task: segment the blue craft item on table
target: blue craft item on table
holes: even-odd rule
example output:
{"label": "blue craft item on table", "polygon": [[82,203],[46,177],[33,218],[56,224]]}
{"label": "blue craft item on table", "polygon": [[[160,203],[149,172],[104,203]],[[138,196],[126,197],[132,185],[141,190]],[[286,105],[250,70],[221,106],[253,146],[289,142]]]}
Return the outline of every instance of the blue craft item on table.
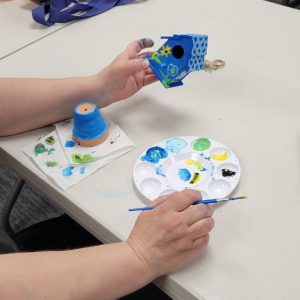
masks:
{"label": "blue craft item on table", "polygon": [[[74,119],[73,136],[78,139],[83,140],[94,140],[103,136],[106,131],[107,131],[108,127],[103,117],[97,107],[95,103],[84,102],[77,105],[74,109]],[[86,113],[78,110],[78,108],[86,104],[92,106],[90,110],[89,108]]]}
{"label": "blue craft item on table", "polygon": [[93,16],[104,12],[116,6],[128,4],[133,2],[136,0],[91,0],[86,3],[81,2],[76,0],[50,0],[43,4],[32,10],[32,16],[34,20],[38,23],[48,26],[50,26],[56,23],[65,23],[74,20],[81,19]]}
{"label": "blue craft item on table", "polygon": [[157,77],[166,88],[174,87],[183,85],[182,80],[191,72],[205,69],[204,68],[204,61],[207,51],[208,35],[185,34],[180,35],[164,36],[160,38],[168,40],[151,56],[144,56],[149,61],[151,68]]}

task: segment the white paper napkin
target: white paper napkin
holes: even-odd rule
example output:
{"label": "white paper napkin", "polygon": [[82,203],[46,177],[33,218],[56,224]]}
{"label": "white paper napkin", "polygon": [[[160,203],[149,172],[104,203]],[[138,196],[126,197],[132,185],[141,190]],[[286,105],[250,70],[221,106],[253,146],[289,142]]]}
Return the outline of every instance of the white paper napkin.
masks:
{"label": "white paper napkin", "polygon": [[107,140],[100,145],[93,147],[81,147],[72,143],[72,136],[73,120],[65,121],[55,124],[57,129],[45,136],[41,137],[34,143],[23,149],[24,153],[28,155],[41,170],[48,176],[61,188],[65,190],[77,183],[113,160],[123,155],[134,148],[134,144],[120,127],[107,118],[110,132]]}

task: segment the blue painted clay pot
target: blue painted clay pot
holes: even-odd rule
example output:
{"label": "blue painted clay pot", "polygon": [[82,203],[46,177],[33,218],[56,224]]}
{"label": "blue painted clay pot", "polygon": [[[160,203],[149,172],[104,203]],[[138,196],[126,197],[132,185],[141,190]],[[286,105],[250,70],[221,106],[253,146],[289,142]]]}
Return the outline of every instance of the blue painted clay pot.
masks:
{"label": "blue painted clay pot", "polygon": [[74,109],[74,117],[73,138],[74,142],[79,145],[85,147],[92,147],[104,142],[107,138],[109,134],[108,126],[104,119],[102,115],[95,104],[88,102],[84,102],[77,105]]}

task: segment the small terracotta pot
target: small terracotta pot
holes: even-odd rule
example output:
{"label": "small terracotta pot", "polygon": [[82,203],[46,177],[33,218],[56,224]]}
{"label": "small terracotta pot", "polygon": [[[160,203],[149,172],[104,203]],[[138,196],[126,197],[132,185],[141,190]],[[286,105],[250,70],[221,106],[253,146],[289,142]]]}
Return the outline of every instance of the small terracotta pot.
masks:
{"label": "small terracotta pot", "polygon": [[98,145],[102,143],[107,139],[109,135],[109,131],[108,126],[103,117],[101,113],[95,104],[87,102],[84,102],[77,105],[74,109],[74,117],[73,138],[74,142],[79,145],[83,147],[92,147]]}

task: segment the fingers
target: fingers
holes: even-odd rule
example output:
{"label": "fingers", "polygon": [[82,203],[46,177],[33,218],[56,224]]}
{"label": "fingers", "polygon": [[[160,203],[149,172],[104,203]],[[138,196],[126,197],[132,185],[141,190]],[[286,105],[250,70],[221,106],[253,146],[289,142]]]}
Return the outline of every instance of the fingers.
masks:
{"label": "fingers", "polygon": [[152,51],[148,51],[146,52],[145,52],[138,54],[138,58],[144,58],[146,56],[151,56],[155,53]]}
{"label": "fingers", "polygon": [[156,76],[157,75],[151,74],[150,75],[146,75],[144,78],[143,86],[146,86],[155,82],[158,80]]}
{"label": "fingers", "polygon": [[210,207],[209,205],[199,204],[197,205],[192,205],[182,212],[182,217],[185,223],[189,226],[195,223],[204,218],[210,217],[213,215],[213,211]]}
{"label": "fingers", "polygon": [[170,195],[170,198],[172,198],[172,201],[169,201],[164,204],[165,207],[166,205],[166,209],[172,209],[178,211],[182,211],[186,209],[190,206],[195,202],[202,199],[201,193],[199,191],[193,190],[187,190],[189,189],[176,193]]}
{"label": "fingers", "polygon": [[149,62],[145,60],[141,59],[130,59],[132,60],[127,60],[120,63],[119,68],[119,72],[122,74],[128,74],[140,71],[144,71],[148,69],[149,67]]}
{"label": "fingers", "polygon": [[190,238],[192,237],[181,238],[183,239],[178,239],[172,242],[172,247],[178,251],[187,252],[188,252],[194,249],[196,250],[200,250],[207,245],[207,244],[209,240],[209,235],[208,233],[206,234],[201,236],[195,239]]}
{"label": "fingers", "polygon": [[213,229],[214,225],[214,220],[212,217],[208,217],[203,219],[202,219],[189,227],[188,231],[192,239],[194,240],[207,235]]}
{"label": "fingers", "polygon": [[142,38],[144,39],[137,40],[129,44],[126,49],[128,54],[129,58],[136,58],[139,52],[143,49],[150,47],[152,47],[154,44],[153,40],[152,40],[148,38]]}
{"label": "fingers", "polygon": [[169,197],[169,195],[164,195],[160,196],[156,199],[153,201],[149,203],[149,205],[158,206],[168,199]]}
{"label": "fingers", "polygon": [[141,49],[152,47],[154,45],[154,41],[152,39],[148,38],[143,38],[139,40],[138,41],[139,45]]}

